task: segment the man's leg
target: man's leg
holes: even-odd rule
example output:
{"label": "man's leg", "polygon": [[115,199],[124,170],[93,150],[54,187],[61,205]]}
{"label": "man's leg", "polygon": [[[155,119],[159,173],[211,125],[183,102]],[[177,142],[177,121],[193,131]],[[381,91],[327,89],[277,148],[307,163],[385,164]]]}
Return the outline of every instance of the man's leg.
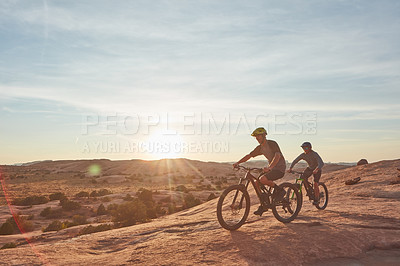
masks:
{"label": "man's leg", "polygon": [[[306,186],[307,192],[310,191],[310,186],[308,180],[308,178],[312,175],[313,171],[308,167],[304,170],[302,177],[304,180],[304,185]],[[311,197],[314,195],[309,195],[307,196]]]}
{"label": "man's leg", "polygon": [[314,192],[316,201],[317,199],[319,200],[320,193],[319,190],[319,182],[321,175],[322,171],[320,169],[316,174],[312,175],[314,176]]}
{"label": "man's leg", "polygon": [[[265,175],[260,178],[260,182],[265,185],[267,185],[274,188],[274,196],[275,198],[279,194],[283,194],[282,196],[283,198],[285,190],[281,188],[276,184],[272,181],[283,177],[284,175],[285,174],[281,172],[276,170],[272,170]],[[265,210],[263,205],[261,204],[258,209],[258,210],[253,213],[261,216]],[[259,185],[257,181],[257,185],[259,189]]]}
{"label": "man's leg", "polygon": [[279,198],[284,196],[284,190],[272,181],[278,180],[284,176],[284,172],[282,172],[277,170],[273,170],[269,172],[264,176],[262,177],[260,181],[264,184],[274,188],[274,194],[273,192],[274,197]]}

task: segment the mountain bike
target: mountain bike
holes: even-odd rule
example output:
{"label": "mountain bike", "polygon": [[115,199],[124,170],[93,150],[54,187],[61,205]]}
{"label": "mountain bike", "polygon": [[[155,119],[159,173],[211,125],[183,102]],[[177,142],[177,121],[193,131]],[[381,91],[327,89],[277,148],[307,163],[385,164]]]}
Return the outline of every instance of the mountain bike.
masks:
{"label": "mountain bike", "polygon": [[[259,180],[265,173],[262,168],[249,168],[240,165],[236,168],[246,170],[245,176],[241,177],[237,185],[233,185],[224,190],[219,199],[217,206],[217,217],[219,222],[222,227],[228,230],[235,230],[241,227],[245,222],[249,214],[250,208],[250,197],[248,191],[248,187],[251,182],[260,202],[264,209],[264,211],[271,209],[276,219],[284,223],[288,223],[295,219],[301,208],[302,199],[298,189],[295,185],[287,182],[279,185],[286,192],[282,200],[276,200],[273,196],[273,188],[260,183]],[[256,171],[260,173],[257,178],[250,173]]]}
{"label": "mountain bike", "polygon": [[[299,193],[303,195],[302,190],[303,184],[306,191],[306,196],[308,196],[310,201],[314,202],[315,198],[313,183],[308,182],[308,181],[303,178],[303,172],[293,171],[293,170],[290,172],[300,175],[296,178],[296,182],[295,184],[298,188]],[[319,183],[318,187],[320,192],[319,195],[319,199],[316,200],[317,204],[313,204],[316,208],[322,210],[326,208],[328,203],[328,191],[327,187],[323,182],[319,182]],[[292,195],[296,197],[298,196],[296,195]]]}

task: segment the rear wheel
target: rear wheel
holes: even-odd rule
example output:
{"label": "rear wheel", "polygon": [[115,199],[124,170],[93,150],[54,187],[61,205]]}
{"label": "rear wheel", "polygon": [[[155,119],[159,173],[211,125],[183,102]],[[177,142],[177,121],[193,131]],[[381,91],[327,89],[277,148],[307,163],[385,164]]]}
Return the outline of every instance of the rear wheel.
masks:
{"label": "rear wheel", "polygon": [[247,189],[242,185],[233,185],[224,190],[219,199],[217,206],[217,217],[219,222],[222,227],[228,230],[235,230],[241,227],[245,222],[249,214],[250,208],[250,198]]}
{"label": "rear wheel", "polygon": [[326,208],[328,203],[328,191],[326,185],[322,182],[320,182],[318,186],[319,190],[319,197],[318,204],[314,206],[318,209],[322,210]]}
{"label": "rear wheel", "polygon": [[274,201],[272,206],[272,210],[274,215],[276,219],[284,223],[288,223],[294,220],[297,216],[302,206],[302,197],[298,190],[298,188],[296,185],[289,183],[284,183],[279,186],[284,189],[286,193],[282,201],[277,201],[279,202]]}

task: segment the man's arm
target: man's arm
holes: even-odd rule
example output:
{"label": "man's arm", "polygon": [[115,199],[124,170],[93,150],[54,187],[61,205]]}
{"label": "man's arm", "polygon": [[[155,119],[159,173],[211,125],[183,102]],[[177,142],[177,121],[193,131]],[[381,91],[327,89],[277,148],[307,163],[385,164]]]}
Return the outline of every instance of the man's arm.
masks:
{"label": "man's arm", "polygon": [[322,159],[317,152],[314,152],[315,155],[318,163],[318,165],[316,169],[315,168],[313,172],[314,174],[316,173],[320,170],[321,170],[324,165],[324,161],[323,163]]}
{"label": "man's arm", "polygon": [[304,153],[302,153],[294,160],[292,161],[294,162],[292,162],[290,167],[288,171],[291,171],[294,166],[303,158]]}
{"label": "man's arm", "polygon": [[233,164],[234,169],[235,168],[240,164],[249,160],[252,156],[249,154],[245,156],[237,162]]}

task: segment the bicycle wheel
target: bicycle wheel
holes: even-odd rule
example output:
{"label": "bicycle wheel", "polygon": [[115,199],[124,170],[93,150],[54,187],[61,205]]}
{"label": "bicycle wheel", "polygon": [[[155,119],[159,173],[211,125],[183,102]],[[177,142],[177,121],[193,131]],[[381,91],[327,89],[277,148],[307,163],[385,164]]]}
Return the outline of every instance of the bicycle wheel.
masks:
{"label": "bicycle wheel", "polygon": [[317,209],[318,209],[322,210],[326,208],[328,203],[328,190],[326,186],[323,182],[320,182],[318,188],[319,188],[320,196],[318,201],[318,205],[315,205]]}
{"label": "bicycle wheel", "polygon": [[301,195],[298,190],[298,186],[290,183],[283,183],[279,186],[284,189],[286,193],[282,201],[274,201],[272,205],[272,211],[276,219],[284,223],[288,223],[294,220],[297,216],[301,209],[303,200]]}
{"label": "bicycle wheel", "polygon": [[223,191],[219,199],[217,206],[217,217],[219,222],[222,227],[228,230],[235,230],[239,228],[243,225],[247,218],[249,214],[250,208],[250,197],[246,188],[242,185],[232,185]]}

